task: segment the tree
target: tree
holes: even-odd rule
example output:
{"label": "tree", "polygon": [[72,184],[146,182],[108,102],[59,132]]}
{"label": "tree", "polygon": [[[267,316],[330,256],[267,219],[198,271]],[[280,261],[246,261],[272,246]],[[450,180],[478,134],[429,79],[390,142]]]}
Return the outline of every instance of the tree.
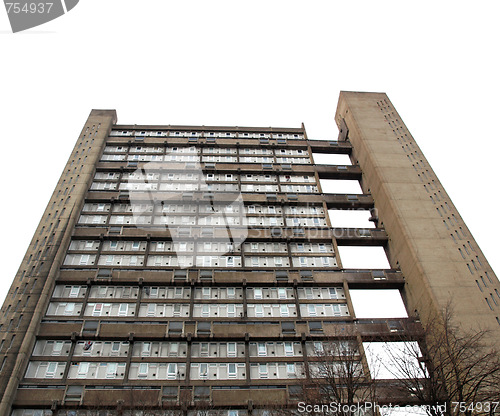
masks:
{"label": "tree", "polygon": [[[490,331],[479,329],[465,329],[454,322],[452,308],[448,305],[441,315],[434,315],[423,328],[424,332],[421,342],[398,342],[397,348],[386,347],[387,358],[380,363],[398,379],[398,385],[416,398],[429,416],[448,415],[471,415],[475,409],[475,414],[488,414],[489,410],[482,403],[500,401],[500,357],[498,351],[491,347],[489,341]],[[480,402],[474,409],[468,405]],[[466,404],[465,408],[454,404],[456,403]]]}
{"label": "tree", "polygon": [[[309,404],[316,404],[323,406],[333,403],[336,407],[336,414],[342,416],[352,415],[358,406],[363,407],[365,402],[375,402],[375,385],[366,366],[366,358],[363,348],[353,334],[351,337],[341,339],[337,337],[312,343],[313,353],[308,362],[308,376],[302,387],[303,391],[299,400]],[[310,414],[325,414],[325,407],[316,407],[306,412]]]}

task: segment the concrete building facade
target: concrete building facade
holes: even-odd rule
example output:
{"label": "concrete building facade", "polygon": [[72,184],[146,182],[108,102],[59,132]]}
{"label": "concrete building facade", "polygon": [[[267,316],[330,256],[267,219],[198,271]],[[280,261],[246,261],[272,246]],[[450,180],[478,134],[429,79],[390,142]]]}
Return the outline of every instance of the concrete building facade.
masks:
{"label": "concrete building facade", "polygon": [[[500,331],[500,288],[498,280],[425,158],[385,94],[341,92],[336,117],[340,132],[338,140],[309,140],[304,128],[260,128],[152,125],[119,125],[114,110],[93,110],[83,128],[2,307],[0,335],[0,414],[69,416],[89,414],[134,415],[133,411],[157,411],[193,416],[202,408],[234,416],[267,414],[270,408],[294,405],[304,383],[314,375],[318,349],[328,342],[355,342],[361,351],[365,341],[411,338],[430,315],[453,301],[458,319],[467,326],[480,323],[498,338]],[[410,318],[384,319],[358,319],[353,308],[349,290],[359,288],[400,290]],[[341,246],[383,246],[391,266],[383,269],[344,269],[338,252]],[[369,211],[374,226],[361,228],[335,227],[335,210]],[[355,181],[361,187],[358,193],[324,192],[326,182]],[[314,164],[314,153],[349,156],[348,164]],[[395,398],[381,394],[381,403]]]}

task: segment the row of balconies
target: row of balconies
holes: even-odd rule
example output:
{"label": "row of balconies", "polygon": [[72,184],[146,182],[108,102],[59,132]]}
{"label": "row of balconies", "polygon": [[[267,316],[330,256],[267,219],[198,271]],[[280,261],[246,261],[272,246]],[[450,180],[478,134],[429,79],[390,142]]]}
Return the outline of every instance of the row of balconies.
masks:
{"label": "row of balconies", "polygon": [[249,254],[253,253],[262,255],[278,253],[300,253],[304,254],[325,253],[333,253],[333,245],[330,243],[299,243],[269,242],[252,242],[244,243],[240,246],[225,242],[215,242],[209,241],[196,243],[192,241],[183,242],[161,241],[113,240],[104,240],[101,247],[101,241],[97,240],[77,240],[73,239],[68,249],[68,253],[75,253],[80,252],[89,254],[95,252],[108,252],[112,254],[129,252],[132,254],[136,254],[148,251],[150,253],[187,253],[196,251],[199,253],[225,253],[229,252],[238,253],[242,251]]}
{"label": "row of balconies", "polygon": [[155,166],[149,166],[148,170],[158,171],[182,174],[189,172],[194,176],[199,175],[201,170],[206,174],[212,173],[217,174],[237,174],[244,170],[244,175],[261,175],[267,171],[270,175],[278,173],[283,176],[302,175],[309,175],[318,172],[319,177],[325,179],[343,179],[360,180],[362,173],[360,167],[356,165],[323,165],[311,163],[308,158],[276,158],[276,163],[271,159],[266,162],[257,158],[244,158],[245,162],[230,161],[221,159],[226,157],[220,156],[218,161],[212,156],[210,160],[200,161],[196,160],[190,161],[170,160],[166,162],[161,160],[162,156],[142,156],[142,159],[159,159],[157,160],[125,160],[125,155],[106,155],[113,156],[113,160],[101,160],[97,166],[99,172],[113,173],[118,170],[123,171],[124,175],[137,174],[136,169],[146,163],[155,162]]}
{"label": "row of balconies", "polygon": [[[155,166],[155,169],[160,169],[163,164],[178,163],[191,163],[196,164],[203,163],[204,165],[208,163],[235,163],[244,164],[248,163],[261,164],[311,164],[312,162],[308,155],[304,157],[284,156],[251,156],[207,155],[202,156],[195,154],[191,155],[175,154],[117,154],[105,154],[101,156],[100,163],[126,162],[129,167],[140,162],[154,162],[159,166]],[[173,168],[166,166],[167,170]],[[195,170],[198,167],[194,166]]]}
{"label": "row of balconies", "polygon": [[240,127],[209,130],[207,127],[194,127],[187,130],[183,128],[176,130],[174,126],[167,129],[163,125],[161,130],[149,129],[140,130],[137,126],[116,126],[109,134],[108,141],[115,137],[142,138],[151,137],[156,138],[160,137],[165,138],[191,137],[198,138],[246,138],[271,139],[281,140],[292,139],[299,140],[304,138],[304,131],[301,129],[287,129],[273,128],[271,133],[268,129],[256,132],[257,129]]}
{"label": "row of balconies", "polygon": [[289,287],[240,287],[200,287],[178,286],[118,286],[96,285],[89,286],[77,285],[63,285],[57,284],[52,295],[52,299],[86,299],[88,291],[88,299],[137,299],[140,293],[142,299],[149,299],[154,300],[158,299],[173,300],[177,299],[216,300],[238,300],[242,298],[260,300],[280,300],[285,301],[290,299],[309,300],[332,300],[345,299],[345,294],[342,287],[298,287],[296,296],[295,288]]}
{"label": "row of balconies", "polygon": [[[154,360],[160,358],[167,360],[186,360],[188,356],[198,361],[208,358],[218,361],[229,358],[238,359],[245,358],[247,351],[245,342],[191,342],[188,349],[188,342],[158,341],[136,341],[132,343],[128,341],[98,340],[81,340],[75,341],[38,339],[31,355],[40,361],[44,357],[54,359],[58,357],[85,357],[90,360],[95,360],[104,358],[123,359],[129,356],[146,360]],[[248,342],[248,355],[252,358],[262,357],[263,360],[276,359],[304,358],[304,353],[309,359],[320,358],[326,354],[330,356],[341,356],[357,354],[357,349],[354,341],[347,341],[308,341],[304,342],[305,350],[301,341],[284,341]]]}
{"label": "row of balconies", "polygon": [[[249,303],[245,305],[240,303],[204,303],[191,305],[187,303],[142,303],[138,305],[134,303],[113,302],[103,303],[57,302],[53,301],[49,305],[45,317],[63,317],[67,318],[82,317],[115,317],[162,318],[189,317],[198,318],[271,318],[298,317],[297,304],[275,303],[270,304],[262,303]],[[349,316],[348,304],[342,303],[304,303],[299,305],[300,316],[304,318],[319,317],[324,318]]]}
{"label": "row of balconies", "polygon": [[136,171],[132,172],[110,172],[98,171],[94,176],[95,181],[115,182],[120,181],[127,181],[130,183],[137,181],[171,181],[184,183],[211,182],[240,182],[244,183],[248,182],[253,183],[274,183],[278,182],[286,184],[295,183],[316,184],[316,179],[313,174],[299,175],[252,174],[228,173],[223,174],[219,173],[189,173],[179,172],[175,173],[149,172],[145,173]]}
{"label": "row of balconies", "polygon": [[214,154],[235,155],[239,153],[241,155],[260,155],[293,156],[308,156],[307,148],[298,149],[290,148],[278,148],[278,149],[258,147],[249,148],[241,147],[222,147],[204,146],[200,147],[195,145],[189,146],[155,146],[131,145],[122,145],[124,144],[115,145],[107,143],[103,153],[152,154],[159,154],[182,155],[188,154],[201,155]]}
{"label": "row of balconies", "polygon": [[[208,385],[197,383],[193,386],[158,386],[152,385],[146,388],[131,390],[129,386],[120,388],[115,385],[113,389],[106,388],[109,386],[91,386],[87,388],[74,381],[68,386],[44,386],[40,388],[24,385],[17,393],[15,404],[23,407],[14,410],[13,416],[56,416],[50,408],[57,409],[63,407],[69,411],[62,410],[64,416],[74,414],[76,406],[81,405],[89,407],[104,406],[111,409],[132,407],[138,403],[146,404],[154,409],[150,412],[174,416],[198,416],[202,413],[208,416],[268,416],[277,412],[297,410],[297,401],[303,401],[302,382],[290,380],[275,385],[265,381],[253,380],[251,389],[249,385],[233,385],[229,382],[212,383]],[[377,405],[395,405],[418,404],[418,400],[407,393],[402,380],[376,380]],[[115,411],[107,410],[109,416],[132,416],[132,411],[126,410]],[[34,407],[43,406],[46,410],[28,409],[30,405]],[[275,406],[279,403],[279,409]]]}
{"label": "row of balconies", "polygon": [[207,340],[222,339],[229,339],[240,340],[247,337],[251,340],[263,340],[267,341],[284,339],[293,340],[302,337],[337,337],[341,334],[359,334],[365,340],[401,340],[418,334],[421,328],[420,323],[408,318],[369,320],[346,317],[336,318],[332,317],[325,321],[312,321],[296,320],[283,321],[255,320],[251,322],[243,321],[235,321],[231,322],[202,320],[196,321],[140,321],[106,321],[86,320],[73,322],[44,319],[41,325],[41,332],[46,338],[59,337],[67,337],[74,334],[85,339],[97,337],[100,339],[113,338],[119,339],[124,337],[128,339],[132,336],[138,340],[190,339],[194,337]]}
{"label": "row of balconies", "polygon": [[[262,204],[278,205],[280,204],[303,205],[311,205],[322,206],[323,202],[326,202],[328,208],[353,209],[369,209],[373,208],[373,199],[370,195],[356,194],[301,194],[261,193],[243,193],[241,196],[241,203],[245,203],[245,205]],[[233,194],[229,193],[187,192],[183,192],[168,200],[168,204],[206,204],[207,201],[214,205],[221,203],[227,203],[234,204],[235,202]],[[117,200],[121,203],[128,203],[130,196],[128,192],[120,193],[118,196],[116,192],[88,192],[86,199],[87,203],[107,203]],[[150,203],[148,195],[144,194],[144,204]],[[141,198],[136,193],[136,204],[140,206],[139,202]],[[238,199],[238,204],[240,204],[240,199]]]}
{"label": "row of balconies", "polygon": [[240,286],[251,285],[255,286],[266,285],[274,285],[281,287],[293,284],[330,286],[335,284],[341,285],[346,281],[350,287],[363,288],[401,288],[404,284],[404,279],[400,271],[392,270],[323,270],[319,269],[313,270],[259,270],[258,274],[251,271],[221,270],[212,270],[208,269],[198,270],[176,270],[172,269],[154,270],[128,270],[119,268],[107,269],[61,269],[59,273],[58,282],[68,284],[107,284],[111,281],[115,284],[140,285],[144,284],[155,285],[169,285],[174,284],[178,286],[189,284],[231,285]]}
{"label": "row of balconies", "polygon": [[92,182],[90,189],[92,191],[151,191],[166,192],[169,197],[171,192],[188,192],[192,191],[213,192],[276,192],[299,193],[317,193],[318,189],[316,185],[266,184],[258,184],[218,183],[197,183],[163,182],[157,183],[145,182],[106,182]]}
{"label": "row of balconies", "polygon": [[209,215],[202,215],[198,216],[194,215],[153,215],[149,213],[143,213],[139,215],[128,214],[124,215],[92,214],[93,215],[84,214],[79,217],[78,224],[81,225],[99,226],[106,225],[121,225],[125,226],[129,225],[146,226],[194,226],[198,225],[203,226],[207,225],[228,227],[229,226],[252,227],[258,226],[277,227],[281,227],[285,226],[292,227],[326,227],[327,223],[325,217],[288,217],[284,218],[281,216],[253,216],[227,215],[223,213],[213,213]]}
{"label": "row of balconies", "polygon": [[[122,380],[128,375],[128,380],[166,380],[181,381],[186,379],[186,364],[175,362],[164,363],[144,362],[140,363],[132,362],[128,365],[124,362],[105,362],[82,361],[70,363],[66,378],[70,380],[75,379],[96,380]],[[200,363],[190,363],[189,380],[247,380],[247,366],[244,362],[222,363]],[[301,379],[306,377],[303,362],[262,362],[249,364],[249,380]],[[67,363],[59,361],[30,361],[24,379],[47,379],[54,380],[64,378]],[[319,365],[312,363],[308,366],[313,373]]]}
{"label": "row of balconies", "polygon": [[[318,228],[312,227],[275,227],[271,226],[260,228],[248,228],[248,226],[230,226],[234,241],[260,242],[259,240],[281,241],[291,240],[297,243],[307,244],[316,241],[326,242],[335,239],[339,245],[384,245],[387,241],[387,233],[382,229],[336,228],[328,228],[322,225]],[[195,240],[214,241],[212,240],[227,241],[228,236],[226,227],[206,226],[162,226],[132,225],[128,226],[120,225],[111,225],[107,227],[100,226],[90,227],[83,226],[75,228],[74,237],[81,239],[90,239],[104,235],[111,239],[125,239],[130,238],[137,239],[144,238],[146,233],[153,239],[180,239],[185,243]],[[219,252],[214,249],[214,253]]]}
{"label": "row of balconies", "polygon": [[217,204],[188,204],[184,203],[180,204],[171,201],[167,204],[154,204],[145,200],[144,203],[139,203],[129,204],[117,202],[111,203],[85,203],[81,213],[95,213],[106,214],[110,212],[126,214],[135,213],[156,213],[177,215],[204,214],[212,214],[223,213],[228,216],[237,215],[244,212],[246,215],[251,216],[259,214],[268,215],[285,214],[289,216],[293,216],[312,215],[310,216],[324,215],[325,212],[322,204],[316,205],[308,204],[299,206],[297,205],[285,206],[277,205],[251,205],[235,204],[233,200],[228,204],[223,203]]}
{"label": "row of balconies", "polygon": [[290,265],[290,258],[287,256],[263,256],[247,255],[243,257],[231,255],[198,255],[194,256],[186,253],[179,253],[176,255],[149,255],[146,262],[145,256],[135,255],[122,255],[102,254],[96,262],[96,254],[68,254],[64,261],[64,266],[104,266],[139,267],[179,267],[183,268],[192,267],[274,267],[278,268],[295,267],[337,267],[336,259],[332,255],[316,256],[306,255],[297,257],[293,256]]}

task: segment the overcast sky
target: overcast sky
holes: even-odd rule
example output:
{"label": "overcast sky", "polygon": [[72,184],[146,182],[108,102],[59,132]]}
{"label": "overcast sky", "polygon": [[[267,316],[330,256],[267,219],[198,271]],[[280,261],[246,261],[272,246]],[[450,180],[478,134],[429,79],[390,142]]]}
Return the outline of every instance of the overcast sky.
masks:
{"label": "overcast sky", "polygon": [[0,10],[0,121],[2,137],[1,213],[4,221],[0,248],[2,299],[12,280],[81,129],[92,108],[117,109],[119,123],[298,127],[304,122],[310,138],[335,139],[338,133],[333,118],[340,90],[386,92],[433,167],[494,269],[500,270],[495,224],[498,216],[494,203],[499,201],[497,193],[499,136],[498,121],[500,88],[498,51],[500,2],[490,1],[462,2],[452,1],[255,1],[82,0],[69,14],[32,30],[12,35],[6,13]]}

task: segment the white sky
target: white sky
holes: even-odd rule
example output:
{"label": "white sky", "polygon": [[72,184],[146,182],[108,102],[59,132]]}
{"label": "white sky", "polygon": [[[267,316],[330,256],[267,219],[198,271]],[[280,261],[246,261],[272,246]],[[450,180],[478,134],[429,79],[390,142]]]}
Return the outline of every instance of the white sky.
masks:
{"label": "white sky", "polygon": [[498,180],[497,155],[500,146],[497,125],[500,97],[498,48],[500,3],[492,1],[463,2],[339,1],[255,1],[83,0],[67,15],[25,33],[11,34],[6,13],[0,10],[0,122],[2,137],[1,216],[4,220],[0,242],[1,278],[0,299],[8,289],[82,126],[92,108],[116,108],[120,123],[264,126],[298,127],[304,122],[310,138],[335,139],[338,133],[333,119],[340,90],[386,92],[433,167],[495,270],[500,270],[496,232],[489,231],[498,217],[493,203],[499,201],[493,184]]}

